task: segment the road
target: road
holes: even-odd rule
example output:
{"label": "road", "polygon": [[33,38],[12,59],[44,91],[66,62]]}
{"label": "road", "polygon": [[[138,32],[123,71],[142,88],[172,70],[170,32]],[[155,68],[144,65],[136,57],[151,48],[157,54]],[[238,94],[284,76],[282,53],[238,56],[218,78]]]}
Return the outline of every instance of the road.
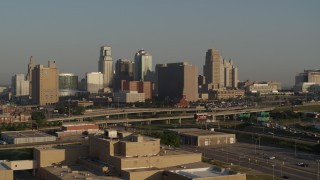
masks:
{"label": "road", "polygon": [[[183,146],[184,149],[195,152],[202,152],[203,156],[217,160],[253,169],[279,177],[286,175],[291,179],[297,179],[312,180],[317,179],[318,172],[317,170],[318,166],[315,160],[320,159],[319,155],[308,154],[308,153],[297,152],[297,156],[294,155],[293,150],[289,149],[278,148],[266,146],[260,146],[260,148],[256,145],[244,143],[235,143],[237,144],[215,147],[203,147]],[[308,163],[310,167],[301,167],[296,165],[300,162]],[[271,160],[267,158],[274,155],[275,159]]]}
{"label": "road", "polygon": [[[121,115],[121,116],[129,114],[146,113],[151,113],[158,114],[156,113],[166,112],[167,114],[171,114],[175,112],[195,113],[196,112],[203,112],[206,110],[203,108],[181,108],[171,109],[151,108],[143,108],[139,109],[113,109],[105,111],[96,111],[87,113],[84,115],[75,116],[69,117],[56,118],[48,119],[47,121],[51,122],[56,121],[66,121],[70,120],[87,118],[96,117],[100,117],[116,115]],[[223,109],[219,109],[218,111],[206,112],[210,115],[217,116],[224,116],[238,114],[245,113],[249,113],[265,111],[269,111],[273,109],[274,108],[251,108],[245,109],[229,108],[225,108]]]}

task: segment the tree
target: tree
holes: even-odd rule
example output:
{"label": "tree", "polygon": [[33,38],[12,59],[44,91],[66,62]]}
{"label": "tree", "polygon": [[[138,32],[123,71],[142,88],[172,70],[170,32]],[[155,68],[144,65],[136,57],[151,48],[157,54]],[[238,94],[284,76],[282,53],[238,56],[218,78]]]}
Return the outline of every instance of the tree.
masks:
{"label": "tree", "polygon": [[73,113],[72,114],[76,115],[80,115],[84,114],[85,110],[85,108],[81,106],[77,106],[73,108],[72,111]]}
{"label": "tree", "polygon": [[44,112],[40,111],[34,111],[36,112],[32,112],[31,117],[31,119],[36,121],[37,124],[42,125],[44,122],[46,118]]}

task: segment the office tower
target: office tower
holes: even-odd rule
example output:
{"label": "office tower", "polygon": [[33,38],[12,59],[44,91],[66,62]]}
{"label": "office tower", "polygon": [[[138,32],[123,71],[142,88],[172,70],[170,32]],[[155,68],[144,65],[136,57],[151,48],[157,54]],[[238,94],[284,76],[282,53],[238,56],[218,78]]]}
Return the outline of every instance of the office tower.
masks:
{"label": "office tower", "polygon": [[159,68],[166,66],[166,64],[156,64],[155,67],[155,71],[154,86],[154,93],[153,91],[154,96],[156,96],[157,98],[158,94],[158,73],[159,75],[158,71],[159,73]]}
{"label": "office tower", "polygon": [[26,80],[30,81],[29,82],[29,93],[31,97],[32,94],[32,72],[35,66],[35,64],[33,62],[33,57],[31,56],[29,60],[28,66],[28,70],[26,78]]}
{"label": "office tower", "polygon": [[86,90],[86,78],[83,78],[78,82],[78,86],[79,90],[84,91]]}
{"label": "office tower", "polygon": [[209,49],[206,53],[206,57],[205,64],[203,68],[204,75],[206,80],[206,84],[214,84],[219,87],[221,87],[224,83],[224,71],[222,58],[220,54],[219,50],[215,49]]}
{"label": "office tower", "polygon": [[111,51],[111,47],[107,46],[102,46],[101,45],[100,50],[99,67],[98,65],[99,73],[100,71],[103,75],[103,87],[106,88],[106,91],[110,91],[111,86],[112,87],[113,69],[113,64]]}
{"label": "office tower", "polygon": [[43,105],[51,104],[54,103],[58,102],[59,98],[58,97],[58,69],[57,69],[55,61],[49,61],[48,64],[48,68],[43,65],[36,65],[32,71],[32,100],[34,104]]}
{"label": "office tower", "polygon": [[225,88],[232,87],[230,88],[235,88],[237,87],[238,79],[238,71],[236,67],[234,66],[232,61],[223,59],[221,55],[220,54],[219,50],[215,49],[209,49],[206,53],[206,57],[205,64],[203,68],[203,72],[206,80],[206,83],[207,87],[212,87],[215,89]]}
{"label": "office tower", "polygon": [[25,78],[24,74],[17,74],[13,76],[12,81],[12,86],[14,90],[14,94],[16,97],[23,96],[29,96],[30,92],[29,94],[29,81],[27,80],[25,80]]}
{"label": "office tower", "polygon": [[224,87],[226,87],[237,88],[238,82],[238,69],[233,65],[233,61],[231,59],[227,60],[223,59],[224,73]]}
{"label": "office tower", "polygon": [[103,91],[103,81],[104,83],[103,79],[104,75],[100,72],[89,72],[91,73],[86,73],[86,90],[91,93],[98,93]]}
{"label": "office tower", "polygon": [[124,59],[120,59],[116,61],[115,68],[115,87],[114,87],[116,92],[117,91],[120,90],[121,86],[121,82],[122,80],[131,81],[133,80],[134,66],[134,65],[133,61]]}
{"label": "office tower", "polygon": [[158,98],[164,99],[168,97],[171,99],[179,100],[184,97],[189,101],[194,101],[198,100],[198,70],[197,66],[189,64],[185,62],[179,63],[172,63],[160,65],[157,65],[158,75]]}
{"label": "office tower", "polygon": [[134,80],[139,81],[151,80],[152,68],[152,56],[144,50],[142,49],[135,54],[134,61]]}
{"label": "office tower", "polygon": [[71,73],[60,73],[59,76],[59,95],[60,97],[65,96],[75,96],[78,89],[78,76],[75,75]]}
{"label": "office tower", "polygon": [[145,99],[152,99],[152,82],[148,81],[130,81],[122,80],[121,83],[121,90],[124,91],[137,91],[139,93],[144,93],[145,95]]}

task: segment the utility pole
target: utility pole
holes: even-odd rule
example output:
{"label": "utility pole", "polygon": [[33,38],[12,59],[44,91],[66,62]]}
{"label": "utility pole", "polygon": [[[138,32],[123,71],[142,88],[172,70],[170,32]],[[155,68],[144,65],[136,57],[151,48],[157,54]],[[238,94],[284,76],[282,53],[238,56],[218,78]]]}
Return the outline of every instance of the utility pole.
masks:
{"label": "utility pole", "polygon": [[68,114],[70,118],[71,114],[70,111],[71,113],[70,108],[70,103],[71,99],[69,97],[68,102]]}
{"label": "utility pole", "polygon": [[273,180],[274,180],[274,166],[276,165],[272,164],[273,170]]}
{"label": "utility pole", "polygon": [[317,160],[318,168],[318,175],[317,173],[318,180],[320,180],[319,177],[319,164],[320,160]]}

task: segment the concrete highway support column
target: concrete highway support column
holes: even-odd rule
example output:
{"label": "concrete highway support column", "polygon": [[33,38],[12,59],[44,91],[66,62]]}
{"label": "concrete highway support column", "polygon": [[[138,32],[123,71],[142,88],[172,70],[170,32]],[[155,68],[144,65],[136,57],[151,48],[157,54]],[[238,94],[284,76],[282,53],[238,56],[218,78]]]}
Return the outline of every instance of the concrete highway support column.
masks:
{"label": "concrete highway support column", "polygon": [[168,119],[167,121],[166,119],[166,124],[170,124],[170,119]]}
{"label": "concrete highway support column", "polygon": [[182,122],[180,117],[179,120],[179,124],[181,127]]}

